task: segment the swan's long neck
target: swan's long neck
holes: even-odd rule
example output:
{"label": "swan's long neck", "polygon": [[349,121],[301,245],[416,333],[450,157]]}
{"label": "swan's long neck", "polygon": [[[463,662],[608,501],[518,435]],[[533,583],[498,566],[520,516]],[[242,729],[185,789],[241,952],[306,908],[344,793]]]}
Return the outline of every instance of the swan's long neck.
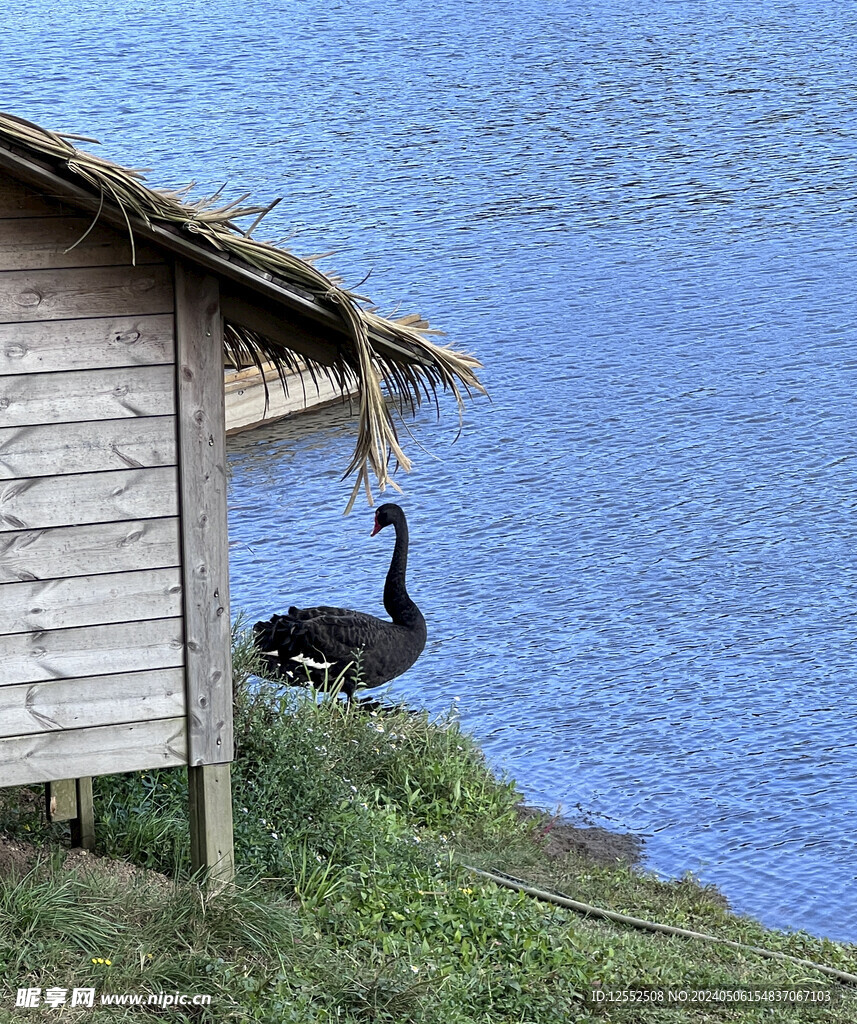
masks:
{"label": "swan's long neck", "polygon": [[410,626],[423,617],[406,591],[406,577],[409,539],[406,521],[398,519],[393,522],[396,538],[393,553],[385,584],[383,598],[384,607],[394,622],[401,625]]}

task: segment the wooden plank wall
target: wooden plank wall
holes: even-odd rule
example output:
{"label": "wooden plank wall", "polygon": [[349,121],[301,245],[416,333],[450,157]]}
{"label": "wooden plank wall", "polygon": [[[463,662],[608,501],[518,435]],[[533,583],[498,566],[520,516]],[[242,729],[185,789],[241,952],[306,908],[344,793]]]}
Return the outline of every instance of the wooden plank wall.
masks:
{"label": "wooden plank wall", "polygon": [[178,490],[173,271],[156,250],[143,245],[133,255],[128,237],[73,213],[0,174],[0,786],[180,764],[187,761],[185,674]]}

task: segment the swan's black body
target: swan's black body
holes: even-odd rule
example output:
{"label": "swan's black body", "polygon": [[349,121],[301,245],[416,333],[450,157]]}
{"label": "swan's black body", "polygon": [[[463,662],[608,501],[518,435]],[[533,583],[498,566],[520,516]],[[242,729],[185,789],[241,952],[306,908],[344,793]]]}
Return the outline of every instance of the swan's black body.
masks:
{"label": "swan's black body", "polygon": [[426,624],[423,616],[408,594],[405,582],[409,539],[405,514],[397,504],[387,503],[377,509],[373,535],[391,523],[395,528],[396,539],[384,589],[383,604],[392,622],[361,612],[326,606],[303,609],[291,607],[285,615],[275,615],[269,620],[257,622],[254,627],[254,642],[262,653],[271,676],[293,684],[329,687],[341,678],[343,691],[350,700],[357,686],[376,687],[400,675],[413,665],[423,650],[426,640]]}

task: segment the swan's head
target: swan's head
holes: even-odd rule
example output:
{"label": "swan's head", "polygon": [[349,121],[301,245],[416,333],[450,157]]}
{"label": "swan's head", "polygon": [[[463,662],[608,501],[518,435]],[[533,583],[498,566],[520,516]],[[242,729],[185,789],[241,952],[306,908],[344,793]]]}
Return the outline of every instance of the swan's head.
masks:
{"label": "swan's head", "polygon": [[392,503],[385,503],[376,510],[374,527],[371,535],[373,536],[385,527],[398,521],[404,521],[404,513],[399,505]]}

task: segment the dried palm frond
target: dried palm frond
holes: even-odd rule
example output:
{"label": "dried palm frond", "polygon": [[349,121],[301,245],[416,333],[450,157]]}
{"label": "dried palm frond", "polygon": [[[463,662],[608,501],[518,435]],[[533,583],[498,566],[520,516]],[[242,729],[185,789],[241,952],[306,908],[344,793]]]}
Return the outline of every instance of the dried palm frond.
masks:
{"label": "dried palm frond", "polygon": [[[249,237],[277,201],[264,205],[247,204],[248,194],[225,204],[220,202],[221,189],[213,196],[191,202],[188,197],[191,186],[182,190],[158,190],[147,185],[144,171],[126,168],[75,147],[74,142],[96,140],[48,130],[15,116],[0,112],[0,143],[58,161],[58,171],[86,185],[101,209],[107,204],[121,211],[134,249],[134,223],[172,227],[193,236],[195,241],[254,268],[265,278],[299,290],[324,310],[335,314],[343,332],[333,365],[323,365],[258,334],[227,323],[224,341],[227,356],[240,365],[273,365],[285,390],[288,376],[299,366],[308,369],[313,380],[325,375],[345,394],[358,390],[358,435],[354,453],[344,475],[357,474],[348,506],[350,510],[362,486],[372,503],[371,473],[381,491],[387,486],[397,487],[390,477],[390,460],[407,471],[411,464],[399,442],[391,410],[415,412],[425,398],[437,404],[438,390],[448,391],[456,401],[460,420],[466,395],[486,392],[475,372],[481,365],[473,356],[433,343],[428,323],[417,315],[392,318],[381,317],[363,296],[343,286],[341,280],[319,270],[310,259],[302,259],[282,247]],[[254,217],[251,227],[243,231],[235,222],[244,217]]]}

